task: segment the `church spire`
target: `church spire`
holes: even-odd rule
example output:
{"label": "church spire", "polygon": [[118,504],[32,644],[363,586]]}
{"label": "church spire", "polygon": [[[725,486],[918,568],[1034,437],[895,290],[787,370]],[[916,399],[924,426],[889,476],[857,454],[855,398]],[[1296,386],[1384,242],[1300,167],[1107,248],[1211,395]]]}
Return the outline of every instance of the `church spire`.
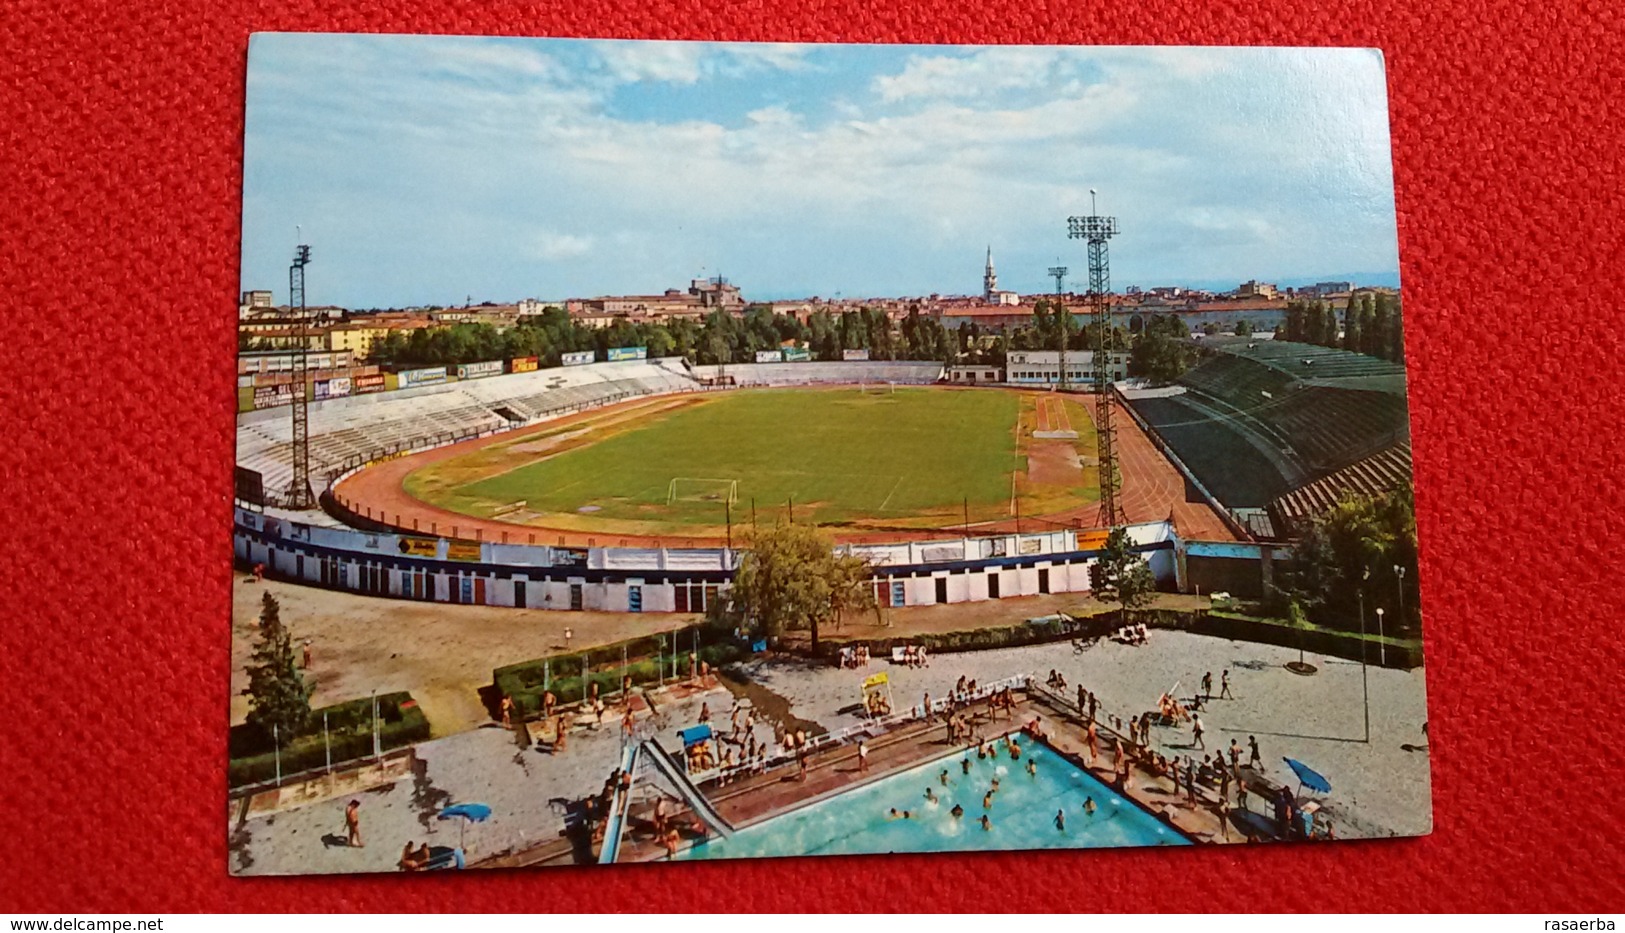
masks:
{"label": "church spire", "polygon": [[986,264],[984,274],[984,300],[991,303],[994,299],[994,294],[997,290],[997,278],[991,253],[991,244],[988,245],[986,257]]}

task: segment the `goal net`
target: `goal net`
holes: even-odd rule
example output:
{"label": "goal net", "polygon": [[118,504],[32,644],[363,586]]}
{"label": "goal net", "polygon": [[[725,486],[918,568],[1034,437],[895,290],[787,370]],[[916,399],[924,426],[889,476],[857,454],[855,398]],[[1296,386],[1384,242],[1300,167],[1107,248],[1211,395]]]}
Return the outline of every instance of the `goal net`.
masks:
{"label": "goal net", "polygon": [[683,501],[705,501],[726,502],[732,504],[738,502],[738,479],[723,479],[676,477],[669,482],[667,505]]}
{"label": "goal net", "polygon": [[860,383],[860,393],[864,394],[891,395],[895,394],[895,384],[888,382],[881,383]]}

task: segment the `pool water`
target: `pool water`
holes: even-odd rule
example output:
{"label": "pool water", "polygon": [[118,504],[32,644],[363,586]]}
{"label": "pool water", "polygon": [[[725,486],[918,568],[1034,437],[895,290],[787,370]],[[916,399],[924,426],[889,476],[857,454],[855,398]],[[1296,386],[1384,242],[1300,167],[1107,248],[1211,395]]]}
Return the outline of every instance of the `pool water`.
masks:
{"label": "pool water", "polygon": [[[679,854],[679,858],[696,859],[1061,848],[1088,848],[1191,844],[1187,839],[1043,745],[1018,737],[1022,758],[1013,761],[1003,740],[995,741],[996,757],[979,761],[975,751],[955,753],[739,831],[730,838],[703,842]],[[996,777],[1000,784],[986,810],[984,796]],[[1092,798],[1096,808],[1092,816],[1085,812],[1085,802]],[[950,815],[956,803],[964,809],[960,819]],[[1064,829],[1056,825],[1057,810],[1064,812]],[[984,830],[978,819],[986,813],[991,828]],[[1029,760],[1036,764],[1036,775],[1026,771]],[[910,818],[891,818],[893,808]],[[935,803],[925,797],[928,787],[936,797]],[[971,767],[967,775],[961,765],[966,759]],[[945,787],[938,774],[948,771]]]}

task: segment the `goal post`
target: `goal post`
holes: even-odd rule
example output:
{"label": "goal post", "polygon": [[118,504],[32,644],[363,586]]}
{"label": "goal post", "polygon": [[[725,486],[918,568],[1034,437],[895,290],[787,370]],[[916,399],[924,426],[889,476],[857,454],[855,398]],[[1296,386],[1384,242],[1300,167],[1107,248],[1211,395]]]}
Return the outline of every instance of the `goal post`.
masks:
{"label": "goal post", "polygon": [[738,480],[726,478],[710,478],[674,477],[669,481],[667,505],[671,505],[681,501],[725,501],[730,504],[738,503]]}
{"label": "goal post", "polygon": [[895,395],[895,383],[889,382],[880,382],[876,383],[862,382],[860,385],[860,394]]}

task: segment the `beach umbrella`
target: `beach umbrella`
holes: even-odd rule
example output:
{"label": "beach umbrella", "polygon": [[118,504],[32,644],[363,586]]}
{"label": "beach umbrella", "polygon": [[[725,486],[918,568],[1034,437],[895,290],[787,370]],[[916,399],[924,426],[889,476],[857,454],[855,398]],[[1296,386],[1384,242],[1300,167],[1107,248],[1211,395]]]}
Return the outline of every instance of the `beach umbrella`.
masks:
{"label": "beach umbrella", "polygon": [[1313,769],[1299,761],[1290,758],[1283,759],[1300,780],[1300,792],[1304,786],[1317,793],[1328,793],[1331,789],[1330,781]]}
{"label": "beach umbrella", "polygon": [[437,818],[441,820],[459,819],[459,849],[463,848],[463,835],[467,824],[483,822],[490,818],[492,811],[488,805],[481,803],[464,803],[447,807],[438,814]]}

